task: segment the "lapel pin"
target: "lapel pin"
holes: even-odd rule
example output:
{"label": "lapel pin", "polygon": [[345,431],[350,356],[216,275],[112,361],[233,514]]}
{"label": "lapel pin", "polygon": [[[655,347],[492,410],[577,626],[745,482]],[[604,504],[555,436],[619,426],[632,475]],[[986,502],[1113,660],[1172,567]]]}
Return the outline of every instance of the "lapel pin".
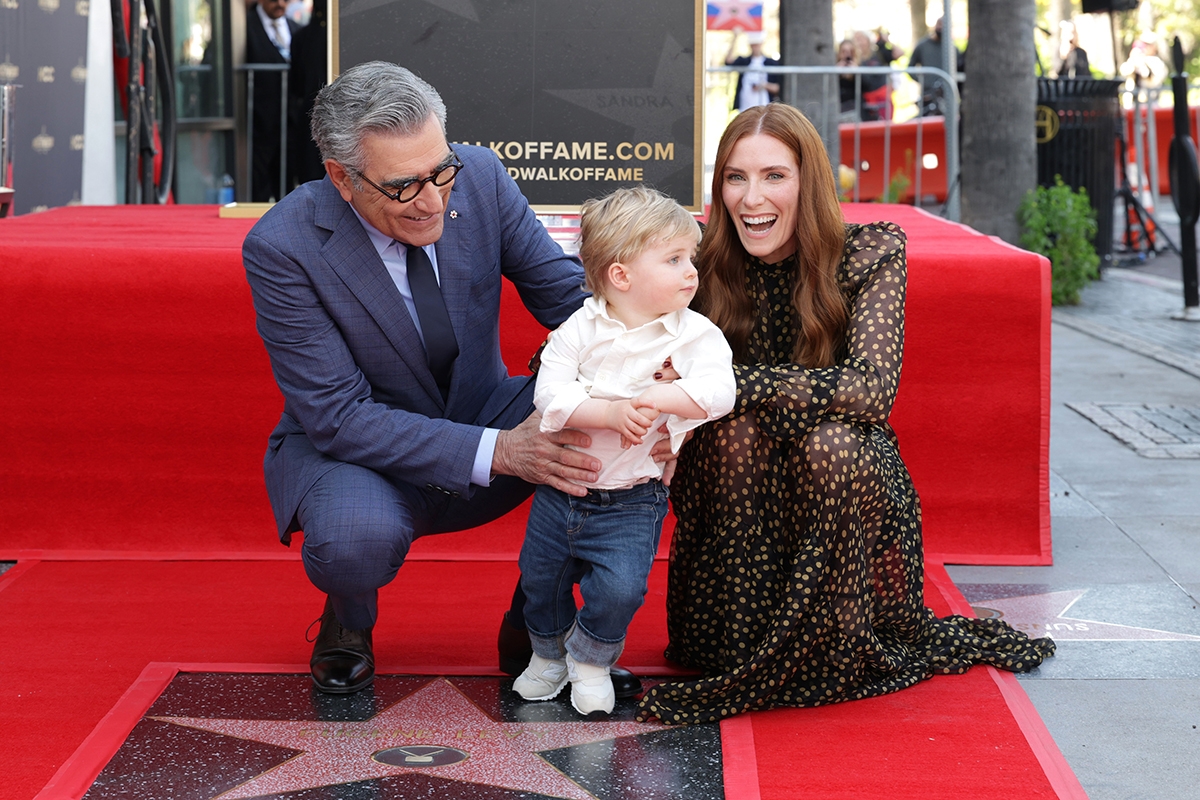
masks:
{"label": "lapel pin", "polygon": [[457,219],[459,213],[455,210],[451,210],[449,214],[450,218],[453,219]]}

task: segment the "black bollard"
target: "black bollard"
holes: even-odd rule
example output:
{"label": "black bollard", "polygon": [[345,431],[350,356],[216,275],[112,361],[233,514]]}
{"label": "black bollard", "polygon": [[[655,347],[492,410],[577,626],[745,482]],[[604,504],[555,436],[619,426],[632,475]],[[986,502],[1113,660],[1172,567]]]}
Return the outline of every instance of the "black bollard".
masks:
{"label": "black bollard", "polygon": [[1196,224],[1200,214],[1200,174],[1198,170],[1195,144],[1190,136],[1188,121],[1187,88],[1187,74],[1183,72],[1183,52],[1180,39],[1175,37],[1172,50],[1175,73],[1171,79],[1174,96],[1174,135],[1169,152],[1169,173],[1172,199],[1180,219],[1182,275],[1184,287],[1184,311],[1177,319],[1200,321],[1200,288],[1197,275]]}

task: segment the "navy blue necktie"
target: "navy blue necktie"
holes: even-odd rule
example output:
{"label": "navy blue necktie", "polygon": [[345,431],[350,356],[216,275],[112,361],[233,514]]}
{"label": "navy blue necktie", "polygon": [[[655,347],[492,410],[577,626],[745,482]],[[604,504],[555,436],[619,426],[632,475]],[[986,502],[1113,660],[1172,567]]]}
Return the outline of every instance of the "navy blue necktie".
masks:
{"label": "navy blue necktie", "polygon": [[459,352],[454,333],[431,262],[422,247],[403,245],[407,247],[407,274],[423,337],[429,366],[444,400],[447,396],[453,363]]}

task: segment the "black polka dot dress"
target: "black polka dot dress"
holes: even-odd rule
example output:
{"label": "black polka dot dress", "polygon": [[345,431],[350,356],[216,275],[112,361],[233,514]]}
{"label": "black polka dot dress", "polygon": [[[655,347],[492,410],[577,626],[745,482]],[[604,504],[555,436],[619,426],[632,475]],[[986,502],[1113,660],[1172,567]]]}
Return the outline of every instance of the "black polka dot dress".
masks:
{"label": "black polka dot dress", "polygon": [[953,616],[939,619],[924,604],[920,505],[888,420],[901,372],[906,282],[905,237],[898,225],[847,225],[847,241],[838,279],[852,314],[842,357],[833,367],[808,370],[790,361],[798,325],[790,301],[796,256],[773,266],[753,258],[747,268],[746,289],[760,306],[760,322],[749,339],[750,363],[734,365],[739,394],[731,415],[701,427],[682,452],[671,488],[677,524],[672,545],[668,593],[669,660],[702,671],[702,679],[664,682],[646,691],[639,715],[671,724],[710,722],[747,710],[786,706],[812,706],[891,693],[939,673],[959,673],[980,662],[1016,672],[1030,670],[1055,651],[1051,639],[1031,639],[1000,621]]}

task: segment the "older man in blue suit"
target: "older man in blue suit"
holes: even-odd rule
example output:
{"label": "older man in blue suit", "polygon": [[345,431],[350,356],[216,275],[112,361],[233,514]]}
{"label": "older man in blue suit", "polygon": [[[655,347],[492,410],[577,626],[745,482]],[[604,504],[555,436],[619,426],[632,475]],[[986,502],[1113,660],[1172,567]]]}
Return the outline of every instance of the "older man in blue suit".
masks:
{"label": "older man in blue suit", "polygon": [[[444,104],[435,90],[407,70],[386,62],[371,62],[347,70],[319,94],[312,116],[312,134],[326,164],[327,178],[302,185],[264,215],[244,241],[243,256],[261,334],[285,402],[282,418],[270,437],[264,465],[267,487],[282,542],[303,530],[302,560],[311,582],[328,595],[311,661],[313,681],[325,693],[350,693],[367,686],[375,676],[371,632],[377,617],[377,590],[395,577],[415,537],[478,526],[513,509],[541,482],[578,496],[587,494],[581,482],[595,479],[600,462],[569,447],[590,444],[582,432],[540,433],[532,404],[533,380],[509,375],[501,356],[498,325],[502,279],[512,280],[535,319],[553,329],[583,303],[582,270],[548,235],[495,155],[487,148],[447,144]],[[501,665],[519,672],[528,651],[519,586],[501,631]],[[625,673],[625,694],[638,692],[637,678]]]}

